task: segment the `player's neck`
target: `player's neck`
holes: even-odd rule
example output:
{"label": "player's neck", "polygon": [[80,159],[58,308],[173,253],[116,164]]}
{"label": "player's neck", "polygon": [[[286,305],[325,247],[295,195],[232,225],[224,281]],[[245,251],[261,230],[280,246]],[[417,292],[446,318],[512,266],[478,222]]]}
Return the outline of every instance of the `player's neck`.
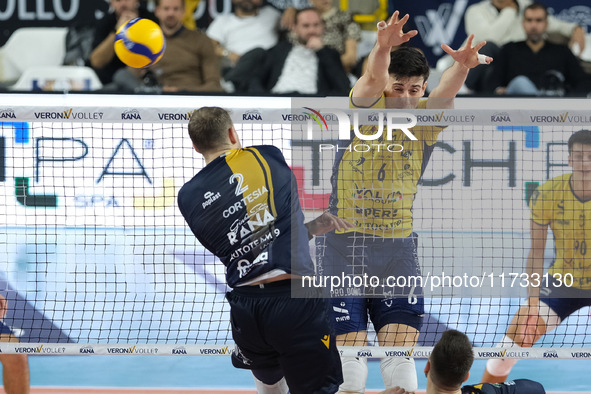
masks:
{"label": "player's neck", "polygon": [[571,178],[571,187],[574,194],[579,200],[586,201],[591,200],[591,180],[586,180],[581,177],[579,177],[574,172]]}
{"label": "player's neck", "polygon": [[453,390],[449,390],[443,389],[434,384],[431,380],[432,379],[428,379],[427,382],[426,394],[461,394],[461,389]]}

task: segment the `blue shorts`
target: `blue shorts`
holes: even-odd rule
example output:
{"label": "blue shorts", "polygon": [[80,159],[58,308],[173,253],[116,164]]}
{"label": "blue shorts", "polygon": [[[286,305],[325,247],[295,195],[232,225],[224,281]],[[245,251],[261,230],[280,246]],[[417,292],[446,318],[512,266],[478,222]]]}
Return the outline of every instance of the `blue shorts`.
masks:
{"label": "blue shorts", "polygon": [[540,289],[540,301],[544,302],[550,309],[556,313],[559,318],[563,321],[574,312],[584,307],[591,306],[591,290],[572,287],[561,286],[553,277],[547,283],[544,279],[542,282],[542,286]]}
{"label": "blue shorts", "polygon": [[[341,234],[329,233],[322,237],[317,237],[317,267],[319,274],[324,276],[359,275],[378,276],[382,281],[389,277],[403,277],[420,276],[421,272],[417,256],[418,236],[414,233],[406,238],[394,238],[368,237],[361,234]],[[346,333],[366,330],[370,318],[376,331],[388,324],[404,324],[420,330],[423,321],[424,309],[423,291],[421,287],[408,286],[404,287],[370,287],[359,297],[355,297],[355,287],[350,294],[333,294],[332,300],[335,328],[337,335]],[[346,293],[349,289],[343,289]]]}
{"label": "blue shorts", "polygon": [[265,289],[254,286],[237,287],[225,295],[231,307],[230,311],[232,334],[236,347],[232,355],[232,362],[235,367],[253,370],[253,373],[268,371],[279,371],[285,378],[292,394],[331,394],[337,392],[342,380],[342,369],[333,328],[330,319],[329,300],[321,297],[315,298],[291,298],[291,281],[281,281],[265,285]]}

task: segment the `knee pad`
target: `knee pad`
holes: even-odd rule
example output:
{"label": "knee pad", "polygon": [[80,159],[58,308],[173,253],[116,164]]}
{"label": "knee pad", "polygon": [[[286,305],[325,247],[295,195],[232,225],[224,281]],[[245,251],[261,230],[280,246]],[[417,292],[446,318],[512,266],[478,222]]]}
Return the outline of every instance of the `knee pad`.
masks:
{"label": "knee pad", "polygon": [[418,384],[416,368],[414,359],[410,358],[399,358],[389,357],[381,360],[380,367],[382,376],[386,389],[393,388],[398,386],[410,392],[415,392],[418,388]]}
{"label": "knee pad", "polygon": [[285,378],[282,377],[280,380],[273,384],[268,384],[264,383],[255,376],[254,377],[257,394],[288,394],[289,390]]}
{"label": "knee pad", "polygon": [[341,359],[344,383],[340,386],[339,390],[348,392],[359,393],[361,394],[365,392],[365,387],[368,375],[367,359],[355,357],[342,357]]}

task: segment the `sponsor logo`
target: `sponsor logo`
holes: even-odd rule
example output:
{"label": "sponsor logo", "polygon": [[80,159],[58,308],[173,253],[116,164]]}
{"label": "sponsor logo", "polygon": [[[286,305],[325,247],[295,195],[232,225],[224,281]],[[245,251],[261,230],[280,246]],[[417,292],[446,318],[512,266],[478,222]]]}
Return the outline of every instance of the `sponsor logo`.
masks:
{"label": "sponsor logo", "polygon": [[321,340],[321,341],[326,347],[328,350],[330,347],[330,335],[326,335],[322,337],[324,338],[319,339]]}
{"label": "sponsor logo", "polygon": [[133,346],[131,347],[126,347],[128,348],[120,347],[115,347],[107,348],[107,352],[110,354],[157,354],[158,352],[158,348],[138,348],[137,346]]}
{"label": "sponsor logo", "polygon": [[268,256],[268,252],[264,252],[257,256],[257,257],[254,261],[250,262],[250,261],[246,259],[242,259],[238,261],[237,266],[239,273],[239,277],[242,278],[248,274],[255,266],[267,264]]}
{"label": "sponsor logo", "polygon": [[536,123],[566,123],[564,122],[579,124],[586,124],[591,123],[591,116],[587,115],[569,115],[569,112],[565,112],[557,115],[530,115],[531,122]]}
{"label": "sponsor logo", "polygon": [[491,122],[495,122],[499,123],[504,122],[511,122],[511,119],[508,113],[506,112],[495,112],[491,117]]}
{"label": "sponsor logo", "polygon": [[36,347],[28,347],[24,346],[16,347],[15,350],[16,353],[35,354],[41,354],[39,353],[48,354],[61,354],[65,353],[65,347],[48,347],[44,345],[41,345]]}
{"label": "sponsor logo", "polygon": [[184,113],[158,113],[158,116],[159,120],[163,120],[170,121],[172,120],[177,121],[186,121],[190,119],[192,112],[191,112],[183,114]]}
{"label": "sponsor logo", "polygon": [[571,352],[571,356],[574,358],[591,358],[591,352]]}
{"label": "sponsor logo", "polygon": [[0,109],[0,119],[16,119],[16,116],[14,110],[10,108],[6,109]]}
{"label": "sponsor logo", "polygon": [[545,358],[559,358],[557,352],[554,350],[544,351],[543,356]]}
{"label": "sponsor logo", "polygon": [[369,350],[364,349],[357,352],[357,357],[372,357],[372,352]]}
{"label": "sponsor logo", "polygon": [[244,113],[242,117],[242,120],[246,120],[250,121],[254,120],[258,121],[262,121],[262,116],[259,111],[255,110],[251,110]]}
{"label": "sponsor logo", "polygon": [[505,357],[506,351],[506,349],[501,351],[487,352],[478,352],[478,356],[481,358],[501,358]]}
{"label": "sponsor logo", "polygon": [[45,111],[43,112],[34,112],[35,119],[60,119],[67,120],[71,119],[76,120],[102,120],[104,113],[102,112],[77,112],[72,108],[67,109],[62,112]]}
{"label": "sponsor logo", "polygon": [[94,354],[95,352],[92,346],[85,346],[81,348],[80,347],[79,352],[82,354]]}
{"label": "sponsor logo", "polygon": [[474,115],[465,114],[463,115],[446,115],[444,111],[431,115],[416,115],[417,121],[423,123],[435,123],[439,122],[444,123],[473,123],[477,117]]}
{"label": "sponsor logo", "polygon": [[224,355],[228,354],[228,346],[221,348],[208,348],[200,349],[200,354],[205,355]]}
{"label": "sponsor logo", "polygon": [[221,194],[218,192],[214,194],[213,192],[209,191],[204,194],[205,201],[202,204],[203,209],[210,205],[215,201],[221,197]]}
{"label": "sponsor logo", "polygon": [[437,10],[433,9],[428,10],[424,15],[419,15],[415,17],[415,22],[419,31],[419,35],[427,47],[430,47],[434,55],[438,56],[444,53],[440,44],[448,44],[452,42],[457,33],[459,27],[463,19],[464,13],[468,4],[468,0],[459,0],[452,3],[441,3]]}
{"label": "sponsor logo", "polygon": [[124,120],[141,120],[141,117],[139,112],[137,109],[134,109],[126,111],[122,113],[121,114],[121,119]]}
{"label": "sponsor logo", "polygon": [[187,355],[187,352],[185,348],[183,347],[177,347],[172,349],[172,354],[181,355]]}

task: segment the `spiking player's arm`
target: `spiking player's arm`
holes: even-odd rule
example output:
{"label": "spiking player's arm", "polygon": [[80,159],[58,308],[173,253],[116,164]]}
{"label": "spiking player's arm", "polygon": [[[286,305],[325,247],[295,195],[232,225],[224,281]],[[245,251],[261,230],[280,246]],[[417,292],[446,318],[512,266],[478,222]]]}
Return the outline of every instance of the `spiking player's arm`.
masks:
{"label": "spiking player's arm", "polygon": [[378,22],[377,38],[376,43],[369,55],[366,70],[353,87],[352,99],[357,107],[368,107],[374,104],[377,99],[381,97],[389,81],[388,68],[390,64],[390,53],[393,47],[398,46],[408,41],[413,37],[418,34],[418,30],[412,30],[406,33],[403,32],[403,27],[409,18],[408,14],[399,19],[399,12],[396,10],[387,23],[384,21]]}
{"label": "spiking player's arm", "polygon": [[441,45],[442,49],[452,57],[455,61],[452,66],[443,73],[439,84],[431,93],[427,102],[427,108],[453,108],[453,100],[463,85],[470,69],[482,64],[481,61],[487,64],[491,63],[493,59],[491,57],[480,55],[480,60],[478,52],[487,42],[483,41],[472,47],[474,36],[473,34],[468,37],[467,43],[458,50],[454,50],[446,44]]}

